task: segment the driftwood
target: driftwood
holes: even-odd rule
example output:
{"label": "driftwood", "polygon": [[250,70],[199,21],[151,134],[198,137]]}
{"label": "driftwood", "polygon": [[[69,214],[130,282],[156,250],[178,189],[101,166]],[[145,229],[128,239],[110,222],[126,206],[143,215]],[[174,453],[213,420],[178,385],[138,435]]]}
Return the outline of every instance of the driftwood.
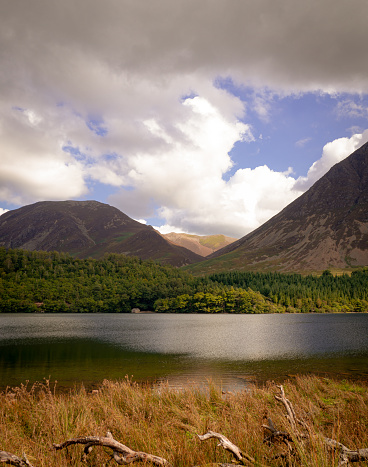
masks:
{"label": "driftwood", "polygon": [[7,452],[5,451],[0,451],[0,463],[17,466],[20,467],[33,467],[31,463],[30,463],[27,458],[23,453],[23,459],[22,459],[15,455]]}
{"label": "driftwood", "polygon": [[197,435],[200,440],[203,441],[211,438],[215,438],[219,440],[219,445],[225,449],[233,454],[237,462],[243,464],[246,462],[253,464],[257,463],[254,458],[245,453],[237,446],[230,441],[223,435],[212,431],[209,431],[203,435]]}
{"label": "driftwood", "polygon": [[348,448],[341,443],[329,438],[324,437],[323,439],[326,445],[331,448],[340,452],[340,460],[338,465],[342,467],[342,466],[346,466],[350,463],[364,461],[368,460],[368,448],[360,449],[356,450],[352,450]]}
{"label": "driftwood", "polygon": [[[340,457],[338,467],[348,466],[351,463],[368,460],[368,448],[353,450],[349,449],[349,448],[333,439],[322,436],[322,439],[328,448],[338,451]],[[282,402],[287,412],[287,418],[291,426],[292,432],[298,439],[305,440],[310,438],[310,431],[308,425],[303,420],[297,419],[294,409],[290,401],[286,398],[283,386],[278,386],[280,390],[280,396],[275,396],[276,400]],[[287,435],[287,440],[289,449],[292,450],[291,444],[288,442],[292,441],[292,436],[286,433],[277,431],[269,418],[269,426],[262,425],[263,427],[271,432],[271,436],[285,439],[285,435]],[[298,425],[302,426],[307,432],[301,432],[297,429]]]}
{"label": "driftwood", "polygon": [[[172,467],[170,463],[165,459],[145,452],[135,451],[115,440],[109,431],[105,437],[87,436],[70,439],[58,444],[53,444],[54,450],[60,450],[72,445],[79,444],[84,445],[83,461],[91,451],[94,446],[102,446],[112,450],[111,458],[119,465],[129,464],[136,461],[145,461],[161,467]],[[269,417],[266,424],[262,425],[267,435],[263,441],[269,443],[274,443],[278,441],[284,443],[287,449],[286,454],[281,454],[281,458],[296,453],[295,442],[304,443],[312,438],[312,431],[305,421],[297,418],[292,404],[286,397],[282,384],[280,388],[280,395],[275,395],[275,399],[282,403],[287,413],[286,417],[290,425],[290,432],[278,430]],[[322,440],[326,446],[339,453],[339,467],[343,467],[355,462],[368,461],[368,448],[352,450],[333,439],[321,436]],[[222,447],[233,455],[238,465],[256,465],[264,467],[251,456],[244,452],[223,435],[209,430],[205,435],[197,435],[201,442],[213,438],[219,441],[218,445]],[[22,458],[5,451],[0,451],[0,463],[22,467],[33,467],[24,454]],[[218,463],[218,467],[229,467],[235,464],[228,464]]]}
{"label": "driftwood", "polygon": [[143,452],[135,451],[115,440],[109,431],[105,437],[101,437],[89,436],[76,438],[68,440],[60,444],[53,444],[53,446],[56,450],[60,450],[75,444],[81,444],[85,445],[84,452],[84,460],[91,451],[94,446],[103,446],[109,448],[113,451],[112,457],[116,462],[117,464],[122,465],[128,464],[137,461],[144,461],[152,463],[156,465],[167,467],[171,467],[171,464],[166,459]]}
{"label": "driftwood", "polygon": [[[285,444],[287,448],[287,454],[283,454],[275,457],[286,457],[286,455],[294,454],[294,439],[302,443],[310,439],[311,435],[311,431],[307,423],[303,420],[297,418],[292,403],[286,398],[283,386],[277,386],[280,390],[280,395],[275,395],[275,399],[281,402],[284,406],[287,413],[286,417],[290,424],[291,432],[277,430],[270,417],[267,425],[261,425],[268,435],[264,437],[264,442],[271,443],[279,441]],[[338,466],[341,467],[347,466],[351,463],[368,460],[368,448],[353,450],[334,440],[326,437],[322,437],[323,442],[330,448],[339,452],[340,457]],[[198,435],[199,439],[203,441],[211,438],[215,438],[219,440],[219,446],[233,454],[237,463],[243,465],[256,463],[255,459],[244,452],[221,434],[209,431],[203,435]],[[299,426],[303,428],[303,432],[299,428]],[[221,467],[225,464],[219,464]]]}

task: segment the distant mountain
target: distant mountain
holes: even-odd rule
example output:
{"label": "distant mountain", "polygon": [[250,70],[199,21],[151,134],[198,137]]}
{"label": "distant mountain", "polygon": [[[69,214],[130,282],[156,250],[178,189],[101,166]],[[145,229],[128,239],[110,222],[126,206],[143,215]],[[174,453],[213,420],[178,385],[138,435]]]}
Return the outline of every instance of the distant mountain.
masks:
{"label": "distant mountain", "polygon": [[214,253],[204,262],[193,267],[193,272],[209,273],[215,271],[238,269],[247,270],[269,270],[306,272],[319,271],[330,268],[349,268],[368,265],[368,142],[347,158],[336,165],[307,191],[278,214],[254,231],[228,246]]}
{"label": "distant mountain", "polygon": [[205,257],[226,246],[237,240],[235,238],[224,236],[226,235],[217,235],[201,236],[182,233],[173,233],[163,234],[163,237],[169,241],[175,244],[186,248],[201,256]]}
{"label": "distant mountain", "polygon": [[7,212],[0,217],[0,246],[30,250],[38,250],[66,252],[80,258],[92,257],[100,258],[107,252],[120,253],[131,256],[137,256],[143,259],[153,259],[165,264],[180,266],[203,260],[201,256],[197,255],[191,251],[171,243],[166,240],[150,226],[142,224],[132,219],[117,209],[108,205],[94,201],[63,201],[57,202],[45,201],[26,206]]}

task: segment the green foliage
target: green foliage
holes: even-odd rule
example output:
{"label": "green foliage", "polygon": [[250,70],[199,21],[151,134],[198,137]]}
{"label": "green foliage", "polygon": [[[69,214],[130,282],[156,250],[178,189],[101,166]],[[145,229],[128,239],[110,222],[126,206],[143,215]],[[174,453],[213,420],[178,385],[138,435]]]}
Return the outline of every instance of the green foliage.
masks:
{"label": "green foliage", "polygon": [[368,312],[368,267],[353,272],[350,276],[346,274],[339,276],[333,276],[331,272],[327,270],[323,272],[321,276],[293,274],[249,272],[239,272],[219,273],[209,276],[210,280],[224,285],[257,291],[276,305],[286,307],[286,311],[311,312]]}
{"label": "green foliage", "polygon": [[107,254],[102,260],[88,259],[76,259],[64,253],[52,252],[32,252],[0,247],[0,312],[81,312],[110,312],[127,313],[134,307],[158,312],[201,313],[269,313],[292,312],[368,312],[368,268],[355,271],[350,275],[334,276],[327,270],[320,277],[295,274],[240,272],[219,273],[200,278],[170,266],[163,266],[151,260],[143,261],[138,258],[115,254]]}
{"label": "green foliage", "polygon": [[152,310],[157,299],[167,297],[174,297],[181,294],[191,293],[195,280],[190,275],[172,267],[160,265],[152,261],[143,261],[137,258],[114,254],[107,255],[101,260],[88,259],[82,260],[74,258],[66,254],[55,252],[33,252],[0,248],[0,312],[129,312],[134,307]]}

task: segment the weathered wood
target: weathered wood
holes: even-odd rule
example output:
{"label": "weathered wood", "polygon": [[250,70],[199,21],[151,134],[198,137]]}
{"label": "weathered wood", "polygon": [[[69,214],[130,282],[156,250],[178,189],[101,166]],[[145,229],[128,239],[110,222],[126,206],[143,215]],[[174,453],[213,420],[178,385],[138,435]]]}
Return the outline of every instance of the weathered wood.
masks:
{"label": "weathered wood", "polygon": [[328,447],[333,449],[339,451],[340,453],[339,467],[350,465],[348,464],[368,460],[368,448],[365,448],[356,450],[352,450],[347,447],[341,443],[338,442],[330,438],[324,437],[323,439],[325,443]]}
{"label": "weathered wood", "polygon": [[287,412],[287,418],[289,421],[292,429],[295,434],[299,437],[308,437],[308,435],[304,433],[298,431],[297,425],[300,425],[309,432],[309,428],[305,421],[301,420],[297,418],[292,404],[285,396],[284,388],[281,384],[280,386],[276,386],[280,389],[280,396],[275,395],[275,399],[282,402]]}
{"label": "weathered wood", "polygon": [[289,433],[280,431],[276,429],[271,419],[272,418],[268,418],[268,425],[262,425],[262,429],[263,428],[268,432],[268,436],[264,438],[264,442],[272,442],[278,439],[285,442],[286,441],[292,441],[292,438]]}
{"label": "weathered wood", "polygon": [[23,459],[22,459],[15,455],[7,452],[5,451],[0,451],[0,463],[4,463],[9,465],[13,465],[19,467],[33,467],[31,463],[30,463],[27,458],[23,453]]}
{"label": "weathered wood", "polygon": [[[352,463],[368,460],[368,448],[353,450],[350,449],[341,443],[329,438],[322,436],[323,441],[328,447],[337,451],[340,453],[340,457],[338,467],[348,466],[351,462]],[[310,438],[310,431],[308,425],[302,420],[297,419],[294,409],[290,401],[286,398],[283,386],[279,386],[281,396],[275,396],[276,400],[281,401],[286,409],[287,413],[287,417],[295,434],[299,437],[305,439]],[[275,437],[277,432],[283,435],[285,434],[277,431],[271,421],[270,426],[262,426],[272,432],[275,430]],[[297,423],[307,429],[308,433],[300,433],[297,429]]]}
{"label": "weathered wood", "polygon": [[113,451],[112,458],[120,465],[125,465],[139,460],[149,462],[160,466],[171,467],[171,464],[165,459],[145,452],[135,451],[115,440],[109,431],[105,437],[98,437],[92,436],[80,437],[67,440],[59,444],[53,444],[53,447],[57,450],[63,449],[71,445],[80,444],[85,445],[84,452],[84,456],[87,456],[91,451],[94,446],[103,446],[109,448]]}
{"label": "weathered wood", "polygon": [[256,463],[255,459],[249,455],[245,453],[237,446],[230,441],[224,435],[211,431],[209,431],[203,435],[197,435],[200,440],[203,441],[211,438],[215,438],[219,440],[219,445],[234,455],[235,459],[243,464],[246,462],[254,464]]}

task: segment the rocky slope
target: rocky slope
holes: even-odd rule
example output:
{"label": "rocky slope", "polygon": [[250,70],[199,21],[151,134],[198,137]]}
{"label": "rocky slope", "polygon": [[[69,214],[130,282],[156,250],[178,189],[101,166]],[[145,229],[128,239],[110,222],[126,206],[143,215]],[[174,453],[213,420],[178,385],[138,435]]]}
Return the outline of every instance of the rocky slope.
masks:
{"label": "rocky slope", "polygon": [[235,269],[258,270],[300,271],[298,272],[319,271],[330,268],[349,268],[368,265],[368,142],[346,159],[337,164],[305,193],[279,213],[253,232],[211,255],[211,259],[200,264],[193,269],[203,273],[214,271]]}
{"label": "rocky slope", "polygon": [[80,258],[92,257],[99,258],[108,252],[121,253],[126,255],[137,256],[143,259],[152,259],[157,260],[164,264],[170,264],[176,266],[186,265],[204,259],[191,251],[168,242],[151,227],[135,221],[117,209],[108,205],[94,201],[73,201],[51,202],[40,202],[7,212],[0,217],[0,246],[30,250],[37,250],[66,252]]}
{"label": "rocky slope", "polygon": [[205,257],[226,246],[237,240],[235,238],[224,236],[226,235],[217,235],[201,236],[182,233],[175,233],[173,232],[168,234],[163,234],[163,237],[169,241],[175,244],[186,248],[201,256]]}

